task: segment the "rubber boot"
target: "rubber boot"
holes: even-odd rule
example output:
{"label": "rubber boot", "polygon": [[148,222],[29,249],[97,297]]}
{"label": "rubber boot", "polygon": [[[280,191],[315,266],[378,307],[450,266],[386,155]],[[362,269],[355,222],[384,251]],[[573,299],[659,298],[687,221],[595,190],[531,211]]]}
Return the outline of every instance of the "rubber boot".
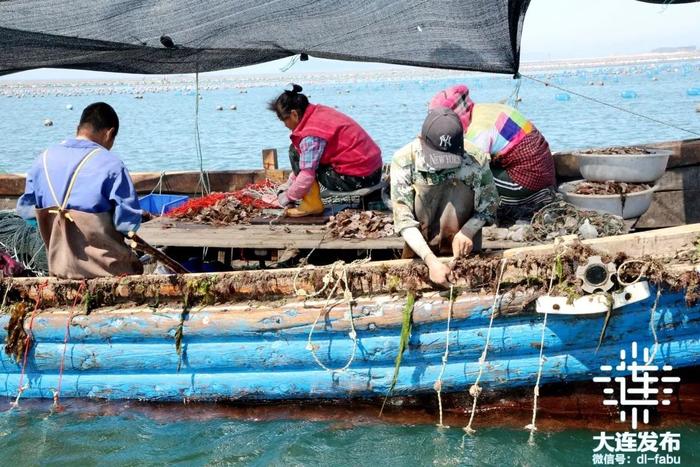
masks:
{"label": "rubber boot", "polygon": [[318,181],[314,181],[309,191],[302,199],[298,207],[288,209],[286,215],[289,217],[299,217],[322,214],[324,211],[324,205],[320,193],[320,187]]}

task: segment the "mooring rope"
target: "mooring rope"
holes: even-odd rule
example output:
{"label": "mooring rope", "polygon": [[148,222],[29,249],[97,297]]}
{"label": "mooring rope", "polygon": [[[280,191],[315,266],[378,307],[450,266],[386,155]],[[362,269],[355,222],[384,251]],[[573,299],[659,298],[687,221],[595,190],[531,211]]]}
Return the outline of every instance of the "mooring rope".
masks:
{"label": "mooring rope", "polygon": [[652,333],[654,340],[654,344],[652,353],[648,360],[645,362],[645,366],[651,364],[655,358],[657,351],[659,342],[655,327],[655,321],[654,319],[655,315],[661,295],[661,285],[657,284],[657,291],[655,300],[650,312],[650,325]]}
{"label": "mooring rope", "polygon": [[29,350],[32,338],[31,336],[32,332],[34,319],[40,305],[43,290],[48,284],[40,284],[37,289],[37,297],[35,301],[35,306],[31,315],[28,329],[26,335],[23,358],[20,376],[18,383],[18,393],[15,400],[11,405],[11,409],[18,407],[20,398],[21,398],[22,394],[29,386],[24,384],[24,379]]}
{"label": "mooring rope", "polygon": [[[353,303],[354,299],[349,285],[348,272],[349,267],[368,262],[369,258],[365,259],[357,260],[349,264],[345,264],[341,261],[336,262],[324,278],[324,290],[326,287],[325,283],[335,279],[335,283],[328,293],[325,304],[319,311],[309,332],[307,342],[306,349],[310,351],[315,362],[324,370],[331,373],[346,371],[351,365],[355,358],[357,350],[358,344],[357,334],[354,323],[353,310]],[[329,310],[330,302],[340,286],[341,281],[344,285],[343,298],[348,304],[350,328],[349,336],[353,344],[351,354],[348,360],[344,366],[340,368],[334,369],[327,366],[318,358],[312,339],[314,331],[322,315]],[[343,265],[342,270],[336,279],[335,275],[335,265]]]}
{"label": "mooring rope", "polygon": [[70,327],[79,298],[82,298],[82,292],[85,287],[85,282],[82,282],[79,287],[74,298],[73,306],[69,312],[66,322],[63,347],[59,368],[59,372],[57,386],[56,390],[53,393],[53,407],[59,407],[59,401],[62,385],[62,380],[64,369],[65,356],[70,335]]}
{"label": "mooring rope", "polygon": [[199,185],[202,189],[202,196],[208,195],[210,192],[210,183],[208,174],[204,170],[203,154],[202,154],[199,124],[199,105],[200,97],[199,74],[198,69],[195,74],[195,147],[199,165]]}
{"label": "mooring rope", "polygon": [[482,388],[478,385],[482,376],[490,342],[490,337],[497,306],[500,308],[499,292],[505,269],[507,262],[507,258],[503,258],[501,261],[501,269],[499,275],[490,317],[489,326],[487,332],[485,346],[481,356],[479,359],[479,371],[476,380],[469,390],[469,394],[473,397],[473,403],[468,424],[464,427],[464,431],[468,434],[473,434],[476,432],[472,427],[476,409],[478,398],[482,391]]}
{"label": "mooring rope", "polygon": [[449,342],[451,319],[453,313],[454,303],[454,286],[452,283],[450,287],[449,304],[447,320],[447,325],[445,335],[445,351],[442,357],[442,363],[439,375],[434,385],[434,388],[437,394],[439,410],[439,421],[437,425],[440,428],[450,428],[443,424],[443,408],[441,395],[442,385],[442,380],[448,359],[449,349]]}
{"label": "mooring rope", "polygon": [[647,115],[632,111],[616,105],[570,90],[544,80],[528,75],[521,75],[520,76],[540,83],[548,87],[554,88],[577,96],[590,101],[624,112],[647,120],[697,136],[700,136],[700,132],[698,132],[681,127],[674,124],[651,117]]}
{"label": "mooring rope", "polygon": [[[548,309],[545,309],[544,317],[542,325],[537,378],[533,391],[533,411],[531,423],[525,426],[525,429],[530,431],[529,443],[532,444],[534,440],[534,433],[537,429],[536,424],[536,418],[538,407],[538,403],[540,384],[543,367],[545,359],[543,354],[546,328],[548,317]],[[561,260],[559,254],[557,257],[554,264],[553,264],[547,296],[551,296],[554,280],[556,274],[557,266]]]}

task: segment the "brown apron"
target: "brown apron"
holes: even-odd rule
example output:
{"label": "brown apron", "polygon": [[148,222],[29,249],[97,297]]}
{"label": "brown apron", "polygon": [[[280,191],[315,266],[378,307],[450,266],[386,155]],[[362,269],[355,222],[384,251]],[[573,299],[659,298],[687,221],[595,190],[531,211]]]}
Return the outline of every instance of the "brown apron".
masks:
{"label": "brown apron", "polygon": [[[414,202],[415,218],[420,223],[419,227],[431,250],[437,255],[452,256],[452,240],[461,227],[472,217],[474,209],[474,191],[462,181],[457,179],[452,179],[436,185],[414,184],[415,196]],[[481,231],[473,239],[473,251],[481,250]],[[415,257],[412,251],[407,246],[404,250],[403,258]]]}
{"label": "brown apron", "polygon": [[85,165],[100,149],[95,149],[86,155],[77,167],[72,175],[62,203],[58,201],[54,188],[49,178],[46,161],[47,153],[43,154],[44,168],[48,186],[54,200],[55,206],[35,210],[40,232],[46,246],[50,275],[62,278],[83,279],[108,276],[141,274],[144,270],[135,253],[125,244],[125,237],[115,229],[111,212],[89,213],[66,208],[70,195],[79,173]]}

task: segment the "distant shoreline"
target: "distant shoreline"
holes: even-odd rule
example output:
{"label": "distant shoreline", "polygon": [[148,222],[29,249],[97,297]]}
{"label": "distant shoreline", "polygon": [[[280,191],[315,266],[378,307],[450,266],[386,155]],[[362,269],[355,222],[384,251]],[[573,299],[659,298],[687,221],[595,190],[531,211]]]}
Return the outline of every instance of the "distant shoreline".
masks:
{"label": "distant shoreline", "polygon": [[[491,74],[461,70],[452,70],[415,67],[403,67],[380,70],[331,72],[258,74],[242,75],[200,75],[200,91],[224,89],[238,89],[244,92],[248,88],[283,86],[290,82],[301,82],[307,85],[322,84],[338,84],[377,81],[397,81],[445,78],[463,76],[496,76]],[[113,78],[102,78],[85,80],[73,79],[39,80],[34,79],[20,80],[0,80],[0,96],[19,97],[48,96],[63,96],[93,94],[140,94],[177,91],[188,93],[194,89],[194,81],[192,75],[141,75]],[[651,53],[618,56],[521,62],[521,72],[529,74],[559,72],[574,69],[628,66],[643,66],[661,63],[700,61],[700,50]]]}
{"label": "distant shoreline", "polygon": [[587,68],[611,66],[623,66],[673,62],[692,61],[700,60],[700,50],[691,50],[693,51],[663,52],[613,56],[593,58],[573,59],[564,59],[541,61],[521,61],[521,72],[545,71],[576,68]]}

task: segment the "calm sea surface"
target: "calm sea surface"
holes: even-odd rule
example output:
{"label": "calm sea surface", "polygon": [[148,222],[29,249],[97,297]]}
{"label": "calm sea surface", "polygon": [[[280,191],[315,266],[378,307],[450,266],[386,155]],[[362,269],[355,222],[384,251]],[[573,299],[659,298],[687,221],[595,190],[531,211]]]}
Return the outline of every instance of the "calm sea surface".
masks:
{"label": "calm sea surface", "polygon": [[[430,424],[339,423],[322,419],[231,417],[201,408],[201,417],[180,418],[178,405],[153,412],[122,407],[118,410],[70,410],[52,415],[47,405],[22,404],[19,410],[5,411],[10,404],[0,400],[0,465],[318,465],[357,466],[454,465],[533,466],[592,465],[593,430],[538,431],[534,445],[528,444],[528,433],[520,429],[484,428],[474,437],[464,437],[461,428],[440,431]],[[166,171],[198,168],[194,132],[194,94],[175,90],[163,93],[145,93],[142,100],[130,94],[0,98],[1,172],[24,172],[42,148],[73,134],[82,107],[101,99],[117,108],[122,124],[115,148],[132,171]],[[428,99],[439,89],[462,81],[469,85],[475,102],[502,101],[513,93],[514,80],[502,77],[466,75],[462,78],[351,83],[329,83],[304,86],[312,101],[337,107],[357,119],[381,145],[385,159],[419,132]],[[697,62],[564,72],[546,76],[554,84],[700,133],[700,96],[687,95],[690,88],[700,88],[700,66]],[[273,146],[286,155],[288,132],[264,104],[281,90],[273,87],[252,87],[245,94],[235,89],[202,91],[199,122],[204,168],[213,169],[261,168],[260,151]],[[685,138],[691,135],[571,95],[569,100],[556,99],[562,91],[524,79],[520,91],[520,108],[543,131],[555,149],[638,143]],[[700,465],[700,430],[693,425],[669,429],[681,434],[682,465]],[[627,99],[620,96],[625,91],[633,91],[638,97]],[[44,127],[43,119],[52,119],[54,126]]]}
{"label": "calm sea surface", "polygon": [[[161,93],[145,93],[142,99],[135,99],[133,94],[29,97],[0,97],[0,134],[4,143],[0,153],[0,172],[23,172],[45,147],[73,134],[82,108],[92,102],[103,99],[115,107],[121,119],[120,132],[114,149],[133,171],[166,171],[198,168],[195,140],[195,96],[189,92],[172,91]],[[378,81],[303,85],[312,102],[335,106],[361,123],[381,146],[387,162],[395,151],[419,133],[429,99],[437,91],[455,83],[468,84],[475,102],[492,102],[506,99],[512,94],[515,81],[508,77],[481,75],[451,76],[447,79],[412,80],[408,71],[406,81]],[[280,163],[287,164],[288,130],[265,107],[282,89],[278,87],[252,87],[242,94],[239,89],[201,90],[199,125],[204,168],[209,170],[224,169],[261,168],[261,149],[280,148]],[[700,133],[699,96],[688,96],[688,89],[700,87],[700,65],[696,62],[633,67],[592,69],[537,76],[560,86]],[[556,100],[561,91],[523,78],[519,107],[547,137],[552,147],[557,150],[605,145],[630,144],[693,137],[688,133],[660,125],[572,95],[569,101]],[[626,99],[620,96],[625,91],[636,92],[637,98]],[[42,126],[45,119],[53,120],[53,127]]]}
{"label": "calm sea surface", "polygon": [[[375,421],[369,422],[305,420],[301,418],[272,420],[207,414],[207,405],[196,407],[176,405],[147,412],[137,407],[115,409],[107,404],[98,404],[97,413],[70,410],[64,413],[50,414],[47,403],[44,408],[35,407],[0,413],[0,461],[2,465],[252,465],[257,466],[318,465],[383,467],[425,465],[524,466],[539,467],[593,465],[593,452],[599,443],[594,438],[601,430],[562,430],[537,432],[531,444],[527,430],[511,428],[479,428],[474,436],[466,436],[460,427],[441,430],[430,424],[388,424]],[[660,434],[667,431],[680,435],[680,449],[671,455],[680,457],[681,465],[700,465],[700,430],[695,426],[654,430]],[[637,453],[627,453],[624,465],[636,465]],[[192,412],[201,409],[201,416],[192,418]],[[189,414],[183,420],[178,415],[181,411]]]}

